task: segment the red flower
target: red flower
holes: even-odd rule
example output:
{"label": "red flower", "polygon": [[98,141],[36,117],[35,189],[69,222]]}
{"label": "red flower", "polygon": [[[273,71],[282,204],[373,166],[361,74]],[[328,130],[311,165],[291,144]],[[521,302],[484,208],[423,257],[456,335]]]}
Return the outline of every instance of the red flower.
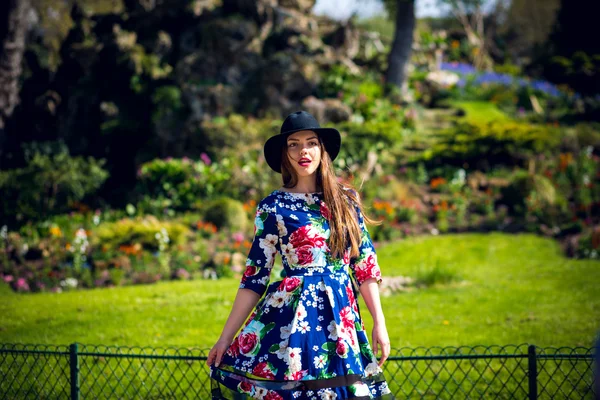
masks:
{"label": "red flower", "polygon": [[238,390],[242,393],[246,393],[251,394],[253,390],[253,385],[247,382],[240,382],[240,383],[238,386]]}
{"label": "red flower", "polygon": [[375,257],[372,253],[368,257],[361,262],[357,263],[355,267],[355,272],[357,280],[359,284],[371,278],[375,278],[379,280],[381,276],[381,273],[377,265]]}
{"label": "red flower", "polygon": [[350,262],[350,251],[351,250],[347,249],[346,250],[343,254],[343,261],[344,265],[348,265]]}
{"label": "red flower", "polygon": [[300,265],[304,265],[309,264],[313,262],[312,247],[310,246],[302,246],[304,247],[296,248],[296,254],[298,258],[298,264]]}
{"label": "red flower", "polygon": [[325,202],[321,202],[320,207],[320,212],[324,219],[329,220],[330,218],[330,212],[328,207],[326,203]]}
{"label": "red flower", "polygon": [[339,337],[336,346],[336,351],[337,355],[343,358],[346,358],[348,353],[348,347],[344,341],[341,339]]}
{"label": "red flower", "polygon": [[228,350],[227,349],[227,354],[233,357],[237,357],[239,354],[239,349],[240,351],[239,344],[239,338],[236,338],[230,346]]}
{"label": "red flower", "polygon": [[307,374],[307,370],[301,370],[287,375],[286,378],[289,380],[300,380],[306,376]]}
{"label": "red flower", "polygon": [[264,400],[283,400],[283,397],[281,396],[277,393],[273,391],[269,391],[264,398]]}
{"label": "red flower", "polygon": [[349,300],[350,304],[354,310],[354,311],[358,312],[358,308],[357,304],[352,287],[349,285],[347,285],[346,288],[346,293]]}
{"label": "red flower", "polygon": [[258,364],[257,364],[253,370],[252,373],[254,375],[268,379],[273,380],[275,379],[275,376],[270,368],[266,362],[262,362]]}
{"label": "red flower", "polygon": [[354,325],[355,316],[350,307],[346,306],[340,312],[340,316],[343,328],[344,329],[351,329],[355,326]]}
{"label": "red flower", "polygon": [[297,249],[305,246],[316,247],[321,248],[326,246],[326,240],[324,237],[320,236],[313,231],[311,225],[306,225],[294,231],[290,237],[290,242],[296,250]]}
{"label": "red flower", "polygon": [[293,292],[300,286],[301,282],[300,278],[296,277],[285,277],[279,286],[278,290],[281,291],[285,290],[287,292]]}
{"label": "red flower", "polygon": [[248,277],[256,275],[258,272],[258,270],[256,266],[250,265],[248,265],[242,277],[241,282],[244,283]]}
{"label": "red flower", "polygon": [[248,333],[244,333],[240,335],[238,339],[240,352],[245,355],[251,353],[257,346],[259,342],[258,336],[253,331]]}

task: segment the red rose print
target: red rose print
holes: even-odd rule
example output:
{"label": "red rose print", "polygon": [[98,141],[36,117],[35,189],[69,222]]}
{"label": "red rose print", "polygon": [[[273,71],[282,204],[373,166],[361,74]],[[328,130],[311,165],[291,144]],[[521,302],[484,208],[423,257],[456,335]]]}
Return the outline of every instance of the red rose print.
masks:
{"label": "red rose print", "polygon": [[330,212],[325,202],[321,202],[320,209],[321,215],[327,220],[331,219],[330,218]]}
{"label": "red rose print", "polygon": [[349,300],[350,304],[355,311],[358,312],[358,308],[357,304],[352,287],[349,285],[347,286],[346,287],[346,293]]}
{"label": "red rose print", "polygon": [[304,246],[317,247],[321,248],[326,246],[326,239],[323,237],[316,234],[314,229],[310,225],[306,225],[294,231],[290,237],[289,241],[293,246],[296,250],[297,249]]}
{"label": "red rose print", "polygon": [[231,356],[236,357],[239,355],[239,342],[237,337],[230,346],[228,350],[227,349],[227,354]]}
{"label": "red rose print", "polygon": [[355,268],[355,272],[357,280],[360,284],[367,280],[371,278],[376,278],[378,281],[381,277],[381,273],[379,268],[376,262],[376,257],[371,253],[367,258],[356,264]]}
{"label": "red rose print", "polygon": [[350,307],[346,306],[340,311],[340,315],[343,328],[344,329],[351,329],[354,327],[354,323],[355,317]]}
{"label": "red rose print", "polygon": [[375,258],[373,254],[371,254],[366,258],[365,262],[369,269],[372,269],[376,267],[376,263]]}
{"label": "red rose print", "polygon": [[300,286],[301,282],[300,278],[296,277],[285,277],[279,286],[278,290],[281,291],[285,290],[287,292],[293,292]]}
{"label": "red rose print", "polygon": [[244,273],[244,277],[248,277],[253,276],[257,274],[258,270],[256,266],[250,265],[249,267],[248,265]]}
{"label": "red rose print", "polygon": [[283,400],[283,397],[281,396],[277,393],[273,391],[269,391],[265,397],[263,398],[266,400]]}
{"label": "red rose print", "polygon": [[268,379],[274,380],[275,376],[271,370],[266,362],[262,362],[258,364],[257,364],[253,370],[252,373],[254,375]]}
{"label": "red rose print", "polygon": [[296,254],[298,258],[298,264],[303,265],[309,264],[312,263],[313,259],[312,248],[311,246],[303,246],[299,248],[296,248]]}
{"label": "red rose print", "polygon": [[300,380],[306,376],[307,374],[307,370],[301,370],[287,375],[288,380]]}
{"label": "red rose print", "polygon": [[336,351],[337,355],[343,358],[345,358],[347,355],[348,351],[348,347],[345,342],[341,339],[338,338],[338,340],[336,346]]}
{"label": "red rose print", "polygon": [[248,394],[252,393],[253,387],[253,385],[247,382],[240,382],[240,384],[238,386],[238,390],[242,393],[248,393]]}
{"label": "red rose print", "polygon": [[343,261],[344,265],[348,265],[350,262],[350,251],[348,248],[343,254]]}
{"label": "red rose print", "polygon": [[258,336],[253,331],[248,333],[244,333],[240,335],[238,340],[239,342],[239,348],[241,353],[245,355],[249,354],[255,349],[259,342]]}

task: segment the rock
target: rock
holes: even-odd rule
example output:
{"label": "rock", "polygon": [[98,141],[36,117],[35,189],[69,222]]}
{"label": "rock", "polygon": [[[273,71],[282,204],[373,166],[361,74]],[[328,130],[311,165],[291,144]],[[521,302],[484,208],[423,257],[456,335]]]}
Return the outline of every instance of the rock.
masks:
{"label": "rock", "polygon": [[298,10],[304,12],[310,12],[314,6],[317,0],[279,0],[279,4],[281,7]]}
{"label": "rock", "polygon": [[223,11],[227,14],[239,14],[243,16],[248,16],[260,24],[262,24],[273,17],[273,11],[277,6],[277,0],[223,0]]}
{"label": "rock", "polygon": [[354,27],[350,20],[347,22],[342,24],[324,39],[325,43],[329,44],[337,53],[353,60],[357,55],[360,49],[360,31]]}
{"label": "rock", "polygon": [[450,87],[456,84],[460,79],[458,75],[454,73],[447,71],[443,71],[433,71],[428,73],[426,77],[426,81],[430,83],[438,86],[443,88]]}
{"label": "rock", "polygon": [[302,108],[314,115],[321,124],[329,122],[333,123],[337,123],[349,120],[352,113],[351,108],[343,103],[338,99],[328,99],[320,100],[313,96],[308,96],[302,102]]}

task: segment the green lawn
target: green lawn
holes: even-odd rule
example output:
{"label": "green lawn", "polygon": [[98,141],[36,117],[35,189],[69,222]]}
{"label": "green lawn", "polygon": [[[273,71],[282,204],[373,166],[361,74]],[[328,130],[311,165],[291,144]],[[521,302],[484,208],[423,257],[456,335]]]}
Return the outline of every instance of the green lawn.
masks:
{"label": "green lawn", "polygon": [[494,121],[499,122],[509,122],[514,121],[493,103],[485,101],[453,101],[449,103],[452,107],[461,109],[465,112],[465,116],[460,119],[470,122],[477,123],[486,123]]}
{"label": "green lawn", "polygon": [[[378,252],[384,275],[415,275],[436,265],[442,270],[462,278],[452,284],[397,294],[382,299],[393,347],[511,344],[529,343],[541,346],[591,346],[595,336],[600,330],[600,262],[571,260],[563,257],[557,242],[531,235],[479,234],[416,238],[381,247]],[[47,293],[19,295],[0,291],[0,342],[52,344],[80,343],[131,346],[190,346],[209,347],[217,338],[231,306],[238,282],[235,278],[215,281],[164,282],[160,284],[51,294]],[[367,325],[372,325],[363,303],[362,309]]]}

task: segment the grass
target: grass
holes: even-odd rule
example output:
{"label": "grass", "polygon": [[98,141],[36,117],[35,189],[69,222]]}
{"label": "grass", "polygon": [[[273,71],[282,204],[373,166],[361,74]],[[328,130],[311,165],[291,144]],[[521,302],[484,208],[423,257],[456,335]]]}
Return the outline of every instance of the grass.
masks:
{"label": "grass", "polygon": [[455,108],[462,109],[466,114],[460,119],[468,122],[479,123],[488,123],[493,121],[500,122],[509,122],[513,121],[509,116],[502,111],[493,103],[485,101],[453,101],[449,104]]}
{"label": "grass", "polygon": [[[478,345],[533,343],[540,346],[591,346],[600,326],[600,262],[565,259],[555,241],[530,235],[481,234],[415,238],[382,247],[377,251],[384,275],[433,276],[433,282],[449,282],[424,289],[381,298],[393,347]],[[54,344],[82,343],[129,346],[176,347],[192,346],[210,347],[217,338],[229,312],[238,283],[237,279],[224,279],[217,281],[162,282],[154,285],[67,292],[60,294],[41,293],[20,295],[0,290],[0,342]],[[371,326],[371,320],[363,303],[361,307],[367,326]]]}

